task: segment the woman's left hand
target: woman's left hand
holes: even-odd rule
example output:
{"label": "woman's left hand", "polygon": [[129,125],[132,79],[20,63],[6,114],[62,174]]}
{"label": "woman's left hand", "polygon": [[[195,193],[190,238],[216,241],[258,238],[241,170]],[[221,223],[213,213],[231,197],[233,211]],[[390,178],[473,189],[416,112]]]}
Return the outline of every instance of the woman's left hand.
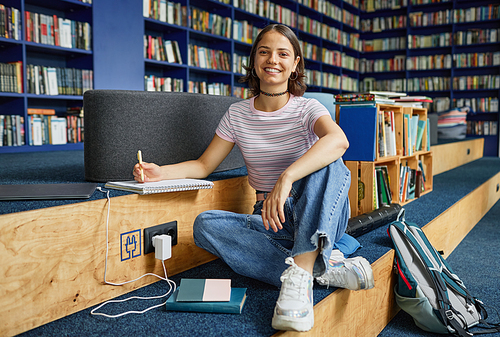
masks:
{"label": "woman's left hand", "polygon": [[282,223],[286,222],[285,221],[284,206],[285,202],[289,195],[291,190],[292,184],[284,181],[284,180],[281,176],[276,183],[273,189],[267,196],[263,203],[262,211],[261,212],[263,223],[267,231],[270,227],[275,232],[283,228]]}

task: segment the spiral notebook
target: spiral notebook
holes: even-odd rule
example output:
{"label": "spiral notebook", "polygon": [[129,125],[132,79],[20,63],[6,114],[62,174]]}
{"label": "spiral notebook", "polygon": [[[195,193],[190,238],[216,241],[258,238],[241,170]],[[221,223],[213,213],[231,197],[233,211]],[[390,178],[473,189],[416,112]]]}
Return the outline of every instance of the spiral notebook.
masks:
{"label": "spiral notebook", "polygon": [[156,182],[152,182],[140,183],[136,181],[109,182],[105,184],[106,188],[114,189],[137,193],[142,195],[149,194],[171,192],[205,189],[209,189],[213,188],[213,182],[205,180],[193,179],[174,179],[170,180],[164,180]]}

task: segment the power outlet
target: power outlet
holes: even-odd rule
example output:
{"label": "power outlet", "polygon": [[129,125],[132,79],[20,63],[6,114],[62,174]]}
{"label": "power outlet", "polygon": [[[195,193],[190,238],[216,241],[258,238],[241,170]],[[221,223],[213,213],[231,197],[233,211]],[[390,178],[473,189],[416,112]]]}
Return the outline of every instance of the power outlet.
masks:
{"label": "power outlet", "polygon": [[174,221],[166,223],[147,228],[144,229],[144,254],[146,254],[154,252],[156,250],[152,244],[152,238],[157,235],[161,235],[164,234],[168,235],[172,237],[172,246],[177,245],[177,221]]}

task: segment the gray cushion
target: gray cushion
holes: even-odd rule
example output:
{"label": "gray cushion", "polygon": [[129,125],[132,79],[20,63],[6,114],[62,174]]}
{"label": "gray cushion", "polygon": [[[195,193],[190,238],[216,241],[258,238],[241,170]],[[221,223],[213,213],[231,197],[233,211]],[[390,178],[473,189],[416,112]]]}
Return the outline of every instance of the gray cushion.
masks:
{"label": "gray cushion", "polygon": [[[142,151],[144,161],[164,165],[199,158],[212,139],[219,121],[230,105],[241,99],[232,97],[187,93],[169,92],[152,92],[117,90],[91,90],[84,93],[84,117],[85,139],[84,144],[85,180],[100,182],[133,179],[132,168],[137,162],[137,150]],[[236,145],[230,154],[216,170],[216,172],[243,167],[245,163]]]}

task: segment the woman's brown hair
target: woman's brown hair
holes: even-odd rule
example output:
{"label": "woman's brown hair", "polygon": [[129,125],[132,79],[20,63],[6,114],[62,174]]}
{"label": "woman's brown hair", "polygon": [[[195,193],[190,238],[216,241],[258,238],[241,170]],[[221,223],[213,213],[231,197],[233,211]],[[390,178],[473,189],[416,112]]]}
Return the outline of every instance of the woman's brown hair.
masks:
{"label": "woman's brown hair", "polygon": [[265,27],[258,35],[252,47],[249,59],[249,65],[244,67],[247,73],[238,81],[241,83],[247,82],[252,96],[256,96],[260,94],[260,79],[255,75],[254,66],[254,60],[258,44],[266,33],[273,30],[278,32],[287,38],[290,42],[294,50],[294,58],[300,57],[299,62],[297,65],[295,72],[293,72],[288,80],[288,89],[290,93],[296,96],[302,96],[306,90],[307,86],[305,83],[305,65],[304,60],[298,39],[293,31],[288,26],[280,24],[272,24]]}

